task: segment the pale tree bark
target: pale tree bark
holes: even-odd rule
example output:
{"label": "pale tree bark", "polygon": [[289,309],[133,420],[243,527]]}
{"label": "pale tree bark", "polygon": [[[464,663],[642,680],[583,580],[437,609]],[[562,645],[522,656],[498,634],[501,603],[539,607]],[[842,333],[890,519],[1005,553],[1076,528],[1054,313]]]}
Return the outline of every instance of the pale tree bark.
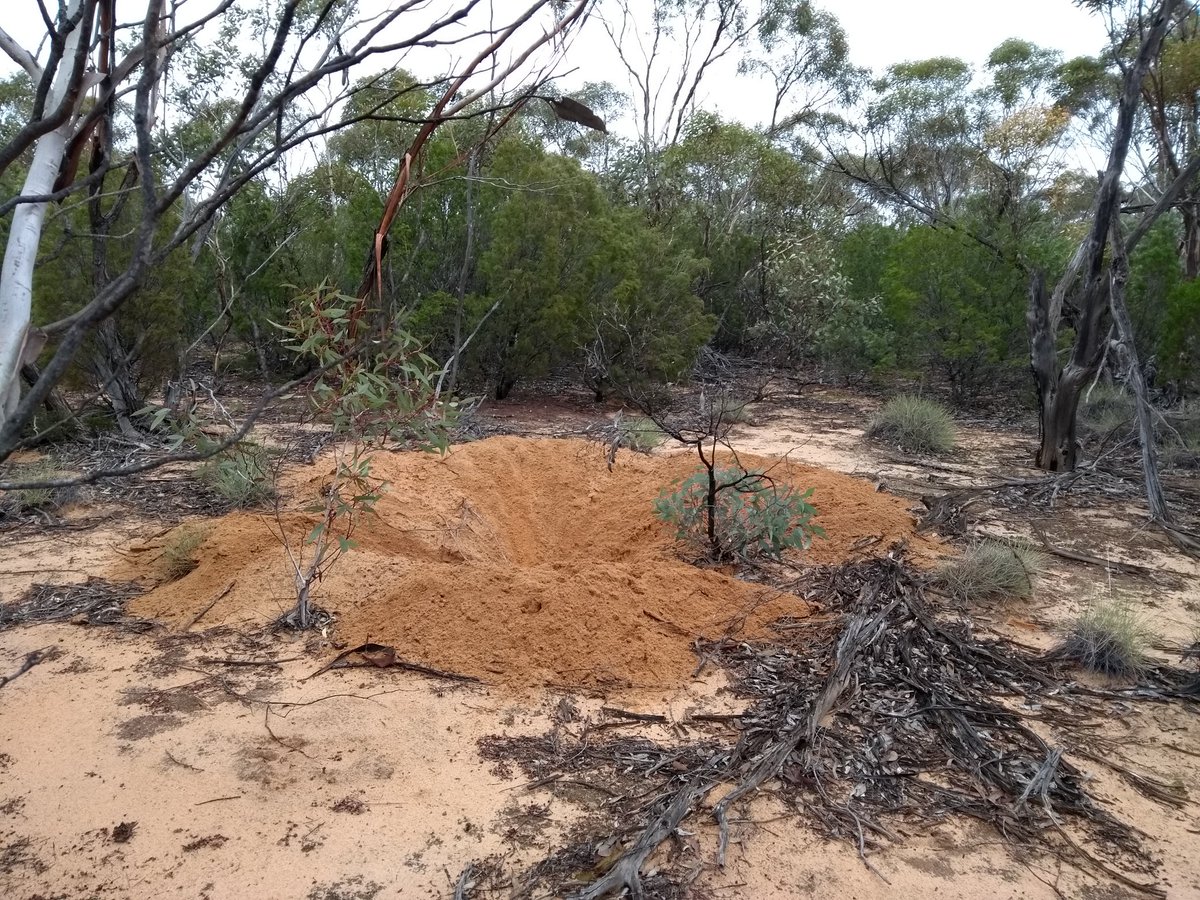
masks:
{"label": "pale tree bark", "polygon": [[[20,369],[22,364],[32,362],[27,351],[27,339],[31,322],[34,273],[48,202],[36,201],[19,204],[12,214],[9,236],[0,270],[0,429],[15,414],[20,400]],[[67,29],[61,59],[46,101],[46,108],[57,110],[65,105],[77,106],[95,7],[94,0],[69,0],[61,26]],[[38,138],[22,191],[22,196],[35,197],[52,193],[75,124],[73,110],[69,110],[61,125]],[[30,75],[40,80],[45,74],[27,52],[21,55],[19,47],[8,52],[25,66]]]}

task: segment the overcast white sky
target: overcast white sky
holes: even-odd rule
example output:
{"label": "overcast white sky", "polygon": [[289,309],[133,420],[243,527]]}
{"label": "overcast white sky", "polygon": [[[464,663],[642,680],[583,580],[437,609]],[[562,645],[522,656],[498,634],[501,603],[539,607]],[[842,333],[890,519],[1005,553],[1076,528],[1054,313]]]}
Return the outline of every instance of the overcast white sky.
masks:
{"label": "overcast white sky", "polygon": [[[1061,50],[1066,57],[1097,53],[1106,37],[1102,21],[1082,11],[1069,0],[1008,0],[1002,4],[989,0],[828,0],[822,5],[839,18],[848,35],[853,62],[879,72],[895,62],[941,56],[957,56],[979,67],[993,48],[1007,38],[1018,37]],[[754,124],[769,116],[768,98],[745,83],[736,84],[731,68],[706,80],[702,104],[725,116]],[[579,69],[564,84],[587,80],[611,80],[624,87],[623,71],[613,56],[606,35],[598,22],[592,22],[573,44],[565,67]],[[44,32],[35,0],[0,0],[0,25],[22,43],[35,45]],[[489,0],[497,22],[506,21],[514,8],[526,6],[528,0]],[[120,18],[123,6],[131,15],[138,5],[134,0],[118,0]],[[16,67],[0,53],[0,73],[8,73]],[[385,5],[389,0],[365,0],[364,5]]]}

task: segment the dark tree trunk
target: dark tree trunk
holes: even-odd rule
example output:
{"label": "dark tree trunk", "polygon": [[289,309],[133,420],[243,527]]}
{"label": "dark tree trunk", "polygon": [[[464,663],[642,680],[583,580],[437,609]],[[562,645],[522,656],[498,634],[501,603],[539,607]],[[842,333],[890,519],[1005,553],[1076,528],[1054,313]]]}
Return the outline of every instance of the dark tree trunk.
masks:
{"label": "dark tree trunk", "polygon": [[1182,214],[1183,224],[1183,244],[1182,251],[1185,273],[1187,280],[1195,280],[1200,274],[1200,218],[1194,205],[1196,198],[1188,197],[1179,207]]}
{"label": "dark tree trunk", "polygon": [[1071,357],[1066,366],[1058,369],[1055,330],[1050,327],[1050,303],[1042,276],[1035,273],[1030,292],[1030,303],[1027,319],[1030,331],[1031,364],[1038,392],[1040,423],[1040,441],[1035,460],[1037,466],[1048,471],[1063,472],[1073,470],[1078,462],[1076,423],[1079,400],[1084,387],[1095,375],[1103,361],[1106,331],[1102,326],[1108,299],[1106,279],[1099,277],[1090,279],[1084,291],[1083,304],[1076,326],[1076,338]]}
{"label": "dark tree trunk", "polygon": [[[1038,393],[1041,439],[1036,458],[1037,467],[1051,471],[1072,471],[1077,464],[1076,417],[1080,392],[1102,363],[1107,329],[1103,320],[1110,305],[1111,287],[1104,256],[1114,219],[1120,215],[1120,182],[1133,132],[1144,79],[1159,49],[1180,0],[1161,0],[1134,60],[1124,66],[1123,84],[1107,167],[1101,174],[1093,206],[1090,228],[1051,295],[1047,296],[1043,278],[1037,273],[1032,279],[1027,320],[1030,336],[1030,359]],[[1069,362],[1059,370],[1057,359],[1057,340],[1064,306],[1070,293],[1077,296],[1074,346]]]}

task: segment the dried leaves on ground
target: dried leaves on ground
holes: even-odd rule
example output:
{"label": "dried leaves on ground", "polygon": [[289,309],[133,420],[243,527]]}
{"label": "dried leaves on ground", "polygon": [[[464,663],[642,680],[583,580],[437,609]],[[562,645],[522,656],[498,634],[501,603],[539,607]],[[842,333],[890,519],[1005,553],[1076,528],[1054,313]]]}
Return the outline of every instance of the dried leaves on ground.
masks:
{"label": "dried leaves on ground", "polygon": [[[527,873],[524,889],[564,892],[587,899],[628,891],[631,897],[668,896],[661,859],[655,856],[656,887],[651,891],[642,875],[653,852],[689,819],[716,823],[718,839],[706,855],[720,866],[734,824],[730,814],[768,783],[782,802],[817,823],[829,837],[851,842],[869,868],[873,848],[898,838],[900,823],[930,825],[956,815],[988,823],[1012,846],[1042,848],[1099,877],[1112,879],[1149,896],[1163,896],[1137,834],[1096,800],[1085,775],[1070,759],[1073,749],[1095,739],[1077,736],[1107,714],[1116,699],[1182,697],[1181,673],[1159,669],[1140,688],[1108,692],[1075,686],[1062,662],[1005,642],[983,639],[964,621],[944,622],[929,609],[921,575],[897,559],[885,559],[819,571],[812,586],[838,615],[837,620],[790,630],[775,644],[716,642],[699,649],[732,672],[734,691],[750,704],[736,720],[736,741],[718,726],[707,737],[660,743],[643,738],[609,737],[604,724],[560,725],[544,737],[486,738],[481,751],[500,766],[517,765],[537,785],[600,798],[592,830]],[[678,864],[670,873],[677,886],[699,873],[693,856],[691,869]],[[735,785],[710,811],[704,801],[716,786]],[[1145,795],[1164,802],[1162,791],[1144,790]]]}

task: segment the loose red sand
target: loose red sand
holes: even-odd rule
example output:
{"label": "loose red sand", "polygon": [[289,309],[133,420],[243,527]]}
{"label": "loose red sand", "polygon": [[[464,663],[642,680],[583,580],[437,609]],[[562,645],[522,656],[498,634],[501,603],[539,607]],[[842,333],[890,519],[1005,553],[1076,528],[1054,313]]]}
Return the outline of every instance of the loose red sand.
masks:
{"label": "loose red sand", "polygon": [[[582,441],[499,437],[455,447],[446,457],[416,453],[377,453],[371,474],[390,483],[386,493],[354,535],[360,545],[340,560],[316,591],[317,602],[335,615],[334,636],[349,647],[368,641],[392,645],[403,659],[511,685],[651,686],[687,679],[697,662],[690,643],[696,635],[719,636],[734,622],[749,637],[780,616],[805,616],[809,610],[803,600],[686,563],[669,527],[657,521],[651,504],[661,487],[694,471],[693,456],[647,456],[622,452],[610,473],[601,447]],[[232,581],[235,587],[204,615],[197,627],[262,624],[290,606],[290,583],[283,549],[262,514],[233,514],[212,523],[194,571],[141,597],[130,611],[183,627]],[[917,534],[905,500],[876,491],[874,484],[834,472],[786,462],[742,458],[747,465],[776,467],[773,473],[798,486],[815,488],[812,499],[828,537],[801,555],[807,563],[843,562],[865,538],[881,538],[872,548],[881,553],[901,539],[923,552],[935,546]],[[310,503],[326,472],[298,479],[290,489],[297,507]],[[312,528],[306,515],[291,512],[285,521],[297,536]]]}

